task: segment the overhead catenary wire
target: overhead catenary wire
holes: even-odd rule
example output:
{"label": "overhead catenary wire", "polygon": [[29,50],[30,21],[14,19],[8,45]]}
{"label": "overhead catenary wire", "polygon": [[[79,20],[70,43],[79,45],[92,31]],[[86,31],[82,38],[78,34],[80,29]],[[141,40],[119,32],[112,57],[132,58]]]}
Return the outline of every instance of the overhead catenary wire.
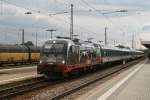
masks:
{"label": "overhead catenary wire", "polygon": [[[36,13],[41,13],[41,11],[39,11],[29,8],[20,6],[20,5],[13,3],[9,1],[5,1],[7,0],[3,1],[9,4],[13,5],[17,7],[23,8],[27,10],[32,11]],[[100,12],[100,10],[98,10],[92,6],[87,2],[84,0],[80,0],[83,2],[87,5],[93,9],[98,12]],[[60,14],[64,14],[69,12],[63,11],[65,12],[58,12],[49,14],[50,16]],[[104,17],[109,20],[106,16]],[[74,25],[77,26],[79,25]],[[42,14],[43,14],[43,13],[42,12]],[[103,16],[104,16],[104,15],[103,14]],[[57,19],[58,19],[58,18],[57,17]],[[65,20],[65,22],[66,22],[66,21]],[[67,23],[68,23],[68,22],[67,21]],[[82,28],[83,28],[83,27],[82,26]],[[85,28],[84,27],[84,29],[85,29]],[[92,31],[92,33],[93,33],[93,32]]]}
{"label": "overhead catenary wire", "polygon": [[0,12],[1,16],[3,13],[3,0],[0,0],[0,5],[1,5],[0,9],[1,11],[0,10],[1,14]]}
{"label": "overhead catenary wire", "polygon": [[[9,3],[8,2],[10,3],[8,4],[12,4],[17,6],[18,7],[23,8],[27,10],[32,11],[36,13],[45,14],[45,15],[53,17],[55,19],[62,21],[63,23],[70,24],[70,22],[68,21],[69,18],[66,19],[68,20],[65,20],[62,18],[55,17],[52,15],[57,15],[62,14],[65,16],[62,17],[66,17],[67,16],[63,14],[67,14],[66,13],[65,11],[63,12],[49,13],[51,14],[47,13],[43,13],[42,11],[35,10],[31,8],[25,7],[23,7],[18,4],[16,4],[6,0],[5,2]],[[103,15],[101,16],[104,16],[107,20],[108,21],[112,23],[113,25],[113,22],[109,19],[111,18],[109,18],[102,13],[101,10],[96,9],[93,5],[89,4],[87,1],[83,0],[80,1],[85,3],[83,4],[85,4],[90,8],[94,10],[92,11],[95,11],[101,14]],[[78,27],[76,28],[80,28],[79,29],[87,31],[91,33],[96,34],[95,32],[91,31],[91,30],[86,28],[86,27],[79,25],[74,25]],[[43,29],[47,28],[45,27],[41,28]],[[120,28],[118,29],[122,31]]]}
{"label": "overhead catenary wire", "polygon": [[[46,15],[54,18],[55,19],[62,21],[65,23],[70,24],[70,22],[65,20],[61,18],[52,17],[55,15],[64,14],[69,13],[67,11],[59,12],[47,14],[40,11],[35,10],[30,8],[20,6],[20,5],[13,3],[9,1],[5,1],[5,3],[7,3],[13,5],[17,7],[22,8],[26,10],[33,11],[31,12],[38,13],[44,15]],[[73,25],[75,26],[82,30],[85,30],[92,33],[96,33],[82,26],[78,25]],[[42,27],[44,28],[40,28],[42,29],[46,29],[48,27]],[[64,17],[65,17],[65,16],[64,15]],[[68,19],[69,19],[69,18],[68,17]]]}
{"label": "overhead catenary wire", "polygon": [[24,7],[19,5],[6,0],[3,1],[3,2],[8,4],[13,5],[17,7],[22,8],[26,10],[32,11],[38,13],[39,13],[41,12],[30,8]]}
{"label": "overhead catenary wire", "polygon": [[[108,12],[104,13],[102,11],[104,10],[99,10],[97,9],[86,1],[84,0],[79,0],[90,8],[102,15],[108,22],[109,23],[114,24],[114,22],[109,18],[104,14],[110,13]],[[119,29],[121,33],[124,32],[124,27],[123,30],[119,24],[118,31]],[[120,11],[114,11],[115,12],[121,12],[123,10],[118,10]],[[124,12],[127,12],[127,10],[124,10]],[[113,13],[113,10],[112,12],[111,13]],[[107,26],[108,26],[108,25],[107,24]]]}
{"label": "overhead catenary wire", "polygon": [[[6,0],[4,2],[15,6],[20,8],[24,8],[23,9],[31,11],[36,13],[45,14],[46,16],[46,13],[43,13],[40,11],[29,8],[25,7],[19,5]],[[69,13],[65,11],[64,11],[63,12],[59,12],[47,14],[50,16],[61,14]],[[89,31],[89,29],[81,27],[82,26],[77,25],[74,25],[78,27],[79,26],[81,30],[82,29],[85,29]],[[57,19],[58,19],[67,23],[70,24],[70,22],[63,20],[59,18],[54,18]],[[96,32],[92,32],[90,29],[90,32],[94,33]],[[94,10],[94,7],[92,7],[93,8]],[[88,3],[87,2],[87,4],[88,4]],[[89,4],[89,6],[90,6],[90,5]],[[96,10],[97,9],[95,9],[95,10]],[[44,29],[44,28],[43,27],[43,29]]]}

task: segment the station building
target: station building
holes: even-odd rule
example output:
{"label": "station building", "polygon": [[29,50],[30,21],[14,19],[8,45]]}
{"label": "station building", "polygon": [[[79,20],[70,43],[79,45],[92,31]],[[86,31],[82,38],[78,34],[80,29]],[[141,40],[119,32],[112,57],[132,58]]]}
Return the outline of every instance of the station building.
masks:
{"label": "station building", "polygon": [[141,44],[145,46],[145,47],[149,49],[149,55],[148,56],[150,60],[150,40],[148,41],[141,41]]}

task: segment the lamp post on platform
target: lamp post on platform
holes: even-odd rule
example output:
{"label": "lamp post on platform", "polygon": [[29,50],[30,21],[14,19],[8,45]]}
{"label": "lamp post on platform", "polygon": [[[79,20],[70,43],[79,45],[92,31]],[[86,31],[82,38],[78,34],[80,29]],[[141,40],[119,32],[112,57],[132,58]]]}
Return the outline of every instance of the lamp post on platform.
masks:
{"label": "lamp post on platform", "polygon": [[24,29],[19,29],[19,31],[22,31],[22,36],[21,34],[22,37],[22,42],[21,43],[23,46],[24,42]]}
{"label": "lamp post on platform", "polygon": [[57,30],[54,29],[47,29],[49,30],[45,30],[51,32],[51,40],[53,37],[53,32]]}

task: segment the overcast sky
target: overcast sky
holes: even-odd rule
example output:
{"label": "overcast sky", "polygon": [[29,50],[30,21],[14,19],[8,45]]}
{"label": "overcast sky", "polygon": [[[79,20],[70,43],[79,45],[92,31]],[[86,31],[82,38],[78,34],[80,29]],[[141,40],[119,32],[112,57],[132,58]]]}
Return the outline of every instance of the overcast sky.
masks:
{"label": "overcast sky", "polygon": [[[108,40],[111,45],[115,39],[116,43],[120,43],[131,46],[132,35],[135,34],[135,44],[139,47],[139,40],[150,40],[150,20],[149,22],[150,14],[150,0],[82,0],[26,0],[0,0],[0,43],[12,44],[15,43],[21,43],[21,29],[25,29],[25,41],[33,41],[35,44],[35,35],[37,31],[38,37],[38,44],[41,45],[48,39],[50,39],[50,33],[45,30],[50,29],[55,29],[58,31],[54,32],[54,37],[59,35],[64,36],[69,36],[70,24],[70,4],[74,4],[74,33],[80,35],[81,39],[85,40],[90,37],[94,38],[95,42],[100,40],[104,41],[104,29],[107,25],[108,29]],[[120,13],[118,12],[114,13],[110,13],[116,11],[120,10],[128,10],[128,12]],[[69,13],[64,14],[52,15],[58,12],[69,12]],[[29,15],[23,13],[31,11],[33,13]],[[103,15],[102,13],[108,13]],[[52,14],[50,17],[49,14]]]}

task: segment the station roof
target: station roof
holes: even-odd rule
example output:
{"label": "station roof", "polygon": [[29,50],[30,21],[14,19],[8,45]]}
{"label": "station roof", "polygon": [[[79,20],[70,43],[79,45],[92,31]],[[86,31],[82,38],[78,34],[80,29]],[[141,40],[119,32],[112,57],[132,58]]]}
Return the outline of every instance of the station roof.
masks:
{"label": "station roof", "polygon": [[145,47],[150,49],[150,40],[148,41],[141,41],[142,45],[146,46]]}

